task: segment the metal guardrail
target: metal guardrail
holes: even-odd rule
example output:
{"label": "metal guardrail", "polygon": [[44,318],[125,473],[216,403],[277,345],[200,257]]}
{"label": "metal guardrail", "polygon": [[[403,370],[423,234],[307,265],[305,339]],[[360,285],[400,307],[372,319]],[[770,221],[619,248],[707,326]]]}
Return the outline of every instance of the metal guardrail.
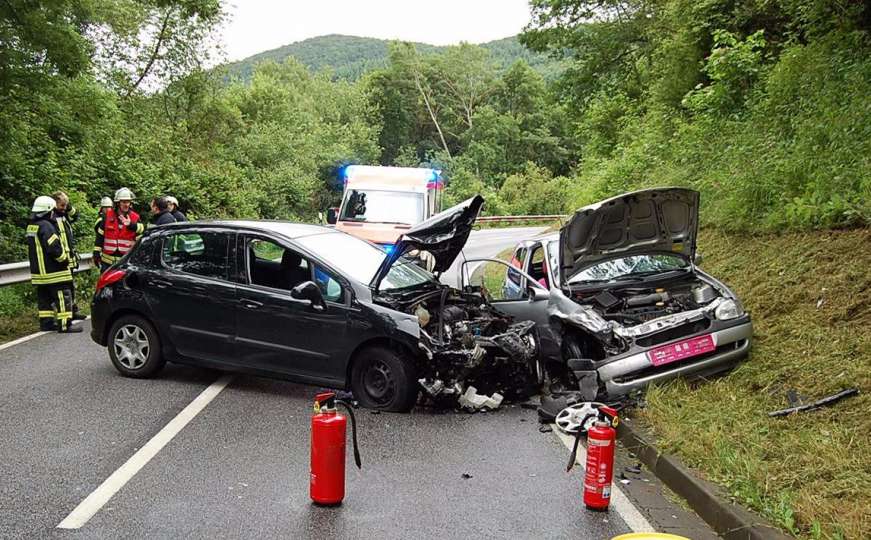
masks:
{"label": "metal guardrail", "polygon": [[[29,262],[25,261],[23,262],[11,263],[0,265],[0,287],[13,284],[30,282],[31,276]],[[79,267],[75,272],[81,272],[89,270],[94,267],[91,253],[80,255]]]}
{"label": "metal guardrail", "polygon": [[476,220],[476,222],[493,223],[506,222],[504,223],[537,221],[550,221],[564,219],[568,217],[568,215],[527,215],[523,216],[479,216]]}

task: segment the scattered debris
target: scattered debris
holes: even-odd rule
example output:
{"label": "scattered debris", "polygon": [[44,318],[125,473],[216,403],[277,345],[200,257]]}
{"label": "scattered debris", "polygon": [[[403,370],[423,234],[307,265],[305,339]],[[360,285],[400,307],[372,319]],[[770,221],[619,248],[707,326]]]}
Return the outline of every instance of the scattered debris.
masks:
{"label": "scattered debris", "polygon": [[500,393],[494,393],[489,397],[477,394],[477,389],[473,386],[469,386],[465,392],[459,397],[458,404],[462,408],[474,411],[486,408],[492,410],[497,409],[501,404],[504,398]]}
{"label": "scattered debris", "polygon": [[461,478],[466,479],[470,479],[474,477],[470,474],[466,473],[462,473]]}
{"label": "scattered debris", "polygon": [[640,464],[635,466],[629,466],[624,468],[624,471],[629,473],[636,474],[640,474],[641,472],[641,468]]}
{"label": "scattered debris", "polygon": [[551,433],[553,430],[551,426],[546,424],[543,424],[539,426],[539,432],[544,433]]}
{"label": "scattered debris", "polygon": [[622,479],[621,478],[620,483],[624,485],[629,485],[631,482],[631,480],[627,479]]}
{"label": "scattered debris", "polygon": [[593,424],[598,418],[599,408],[606,405],[596,402],[581,402],[567,407],[558,413],[555,419],[556,426],[563,432],[569,434],[585,433]]}
{"label": "scattered debris", "polygon": [[795,405],[794,402],[799,401],[797,394],[790,396],[789,391],[787,396],[791,406],[785,409],[774,411],[769,413],[769,417],[785,416],[797,412],[807,411],[816,409],[833,404],[845,398],[859,394],[859,388],[851,388],[806,404],[801,404]]}
{"label": "scattered debris", "polygon": [[542,423],[550,423],[554,422],[558,414],[567,407],[581,401],[579,393],[570,393],[563,396],[556,397],[552,396],[542,396],[540,402],[538,409],[539,421]]}

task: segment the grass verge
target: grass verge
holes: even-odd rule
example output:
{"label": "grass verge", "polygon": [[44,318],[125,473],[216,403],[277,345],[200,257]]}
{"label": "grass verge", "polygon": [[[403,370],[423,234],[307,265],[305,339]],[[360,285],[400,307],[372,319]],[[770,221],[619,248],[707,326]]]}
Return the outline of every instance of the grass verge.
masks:
{"label": "grass verge", "polygon": [[[793,535],[803,538],[866,538],[871,528],[871,313],[871,229],[754,236],[702,231],[699,246],[705,257],[703,268],[732,286],[754,318],[755,337],[750,359],[726,377],[693,386],[681,381],[650,389],[647,407],[640,416],[654,432],[662,449],[677,455],[702,476],[725,487],[735,500],[757,511]],[[783,418],[769,418],[767,412],[787,407],[785,392],[791,388],[810,398],[819,398],[849,387],[859,387],[861,394],[824,409]]]}
{"label": "grass verge", "polygon": [[[0,288],[0,344],[7,342],[38,331],[39,327],[37,315],[35,287],[28,283],[23,283]],[[95,269],[94,271],[80,273],[75,276],[76,286],[76,301],[82,313],[89,314],[90,310],[90,301],[98,275]]]}

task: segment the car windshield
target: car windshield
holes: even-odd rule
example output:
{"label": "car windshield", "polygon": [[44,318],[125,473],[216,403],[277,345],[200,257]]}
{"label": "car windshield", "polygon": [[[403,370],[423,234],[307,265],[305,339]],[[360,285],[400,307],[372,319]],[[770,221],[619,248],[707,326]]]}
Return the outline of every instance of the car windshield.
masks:
{"label": "car windshield", "polygon": [[[300,237],[296,241],[320,257],[332,266],[358,282],[369,285],[385,257],[385,252],[369,243],[353,236],[336,232]],[[407,259],[402,258],[394,264],[379,286],[380,290],[398,289],[418,285],[435,280],[434,276]]]}
{"label": "car windshield", "polygon": [[382,223],[395,223],[415,225],[424,219],[424,201],[422,193],[396,191],[352,189],[346,192],[342,205],[340,220]]}
{"label": "car windshield", "polygon": [[619,279],[636,277],[640,278],[645,275],[657,274],[670,271],[686,269],[689,265],[685,259],[677,255],[665,253],[645,254],[611,259],[600,262],[573,275],[569,278],[568,283],[573,284],[608,281]]}

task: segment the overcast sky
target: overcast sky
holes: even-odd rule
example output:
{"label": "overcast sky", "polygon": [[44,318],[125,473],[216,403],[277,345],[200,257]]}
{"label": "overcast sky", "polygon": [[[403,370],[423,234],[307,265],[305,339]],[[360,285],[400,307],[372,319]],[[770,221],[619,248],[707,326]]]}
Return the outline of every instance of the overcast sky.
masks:
{"label": "overcast sky", "polygon": [[340,34],[422,42],[438,45],[455,44],[461,41],[480,43],[518,34],[529,20],[528,0],[237,0],[224,0],[229,19],[223,30],[223,44],[229,60],[239,60],[253,54],[312,37],[329,34]]}

